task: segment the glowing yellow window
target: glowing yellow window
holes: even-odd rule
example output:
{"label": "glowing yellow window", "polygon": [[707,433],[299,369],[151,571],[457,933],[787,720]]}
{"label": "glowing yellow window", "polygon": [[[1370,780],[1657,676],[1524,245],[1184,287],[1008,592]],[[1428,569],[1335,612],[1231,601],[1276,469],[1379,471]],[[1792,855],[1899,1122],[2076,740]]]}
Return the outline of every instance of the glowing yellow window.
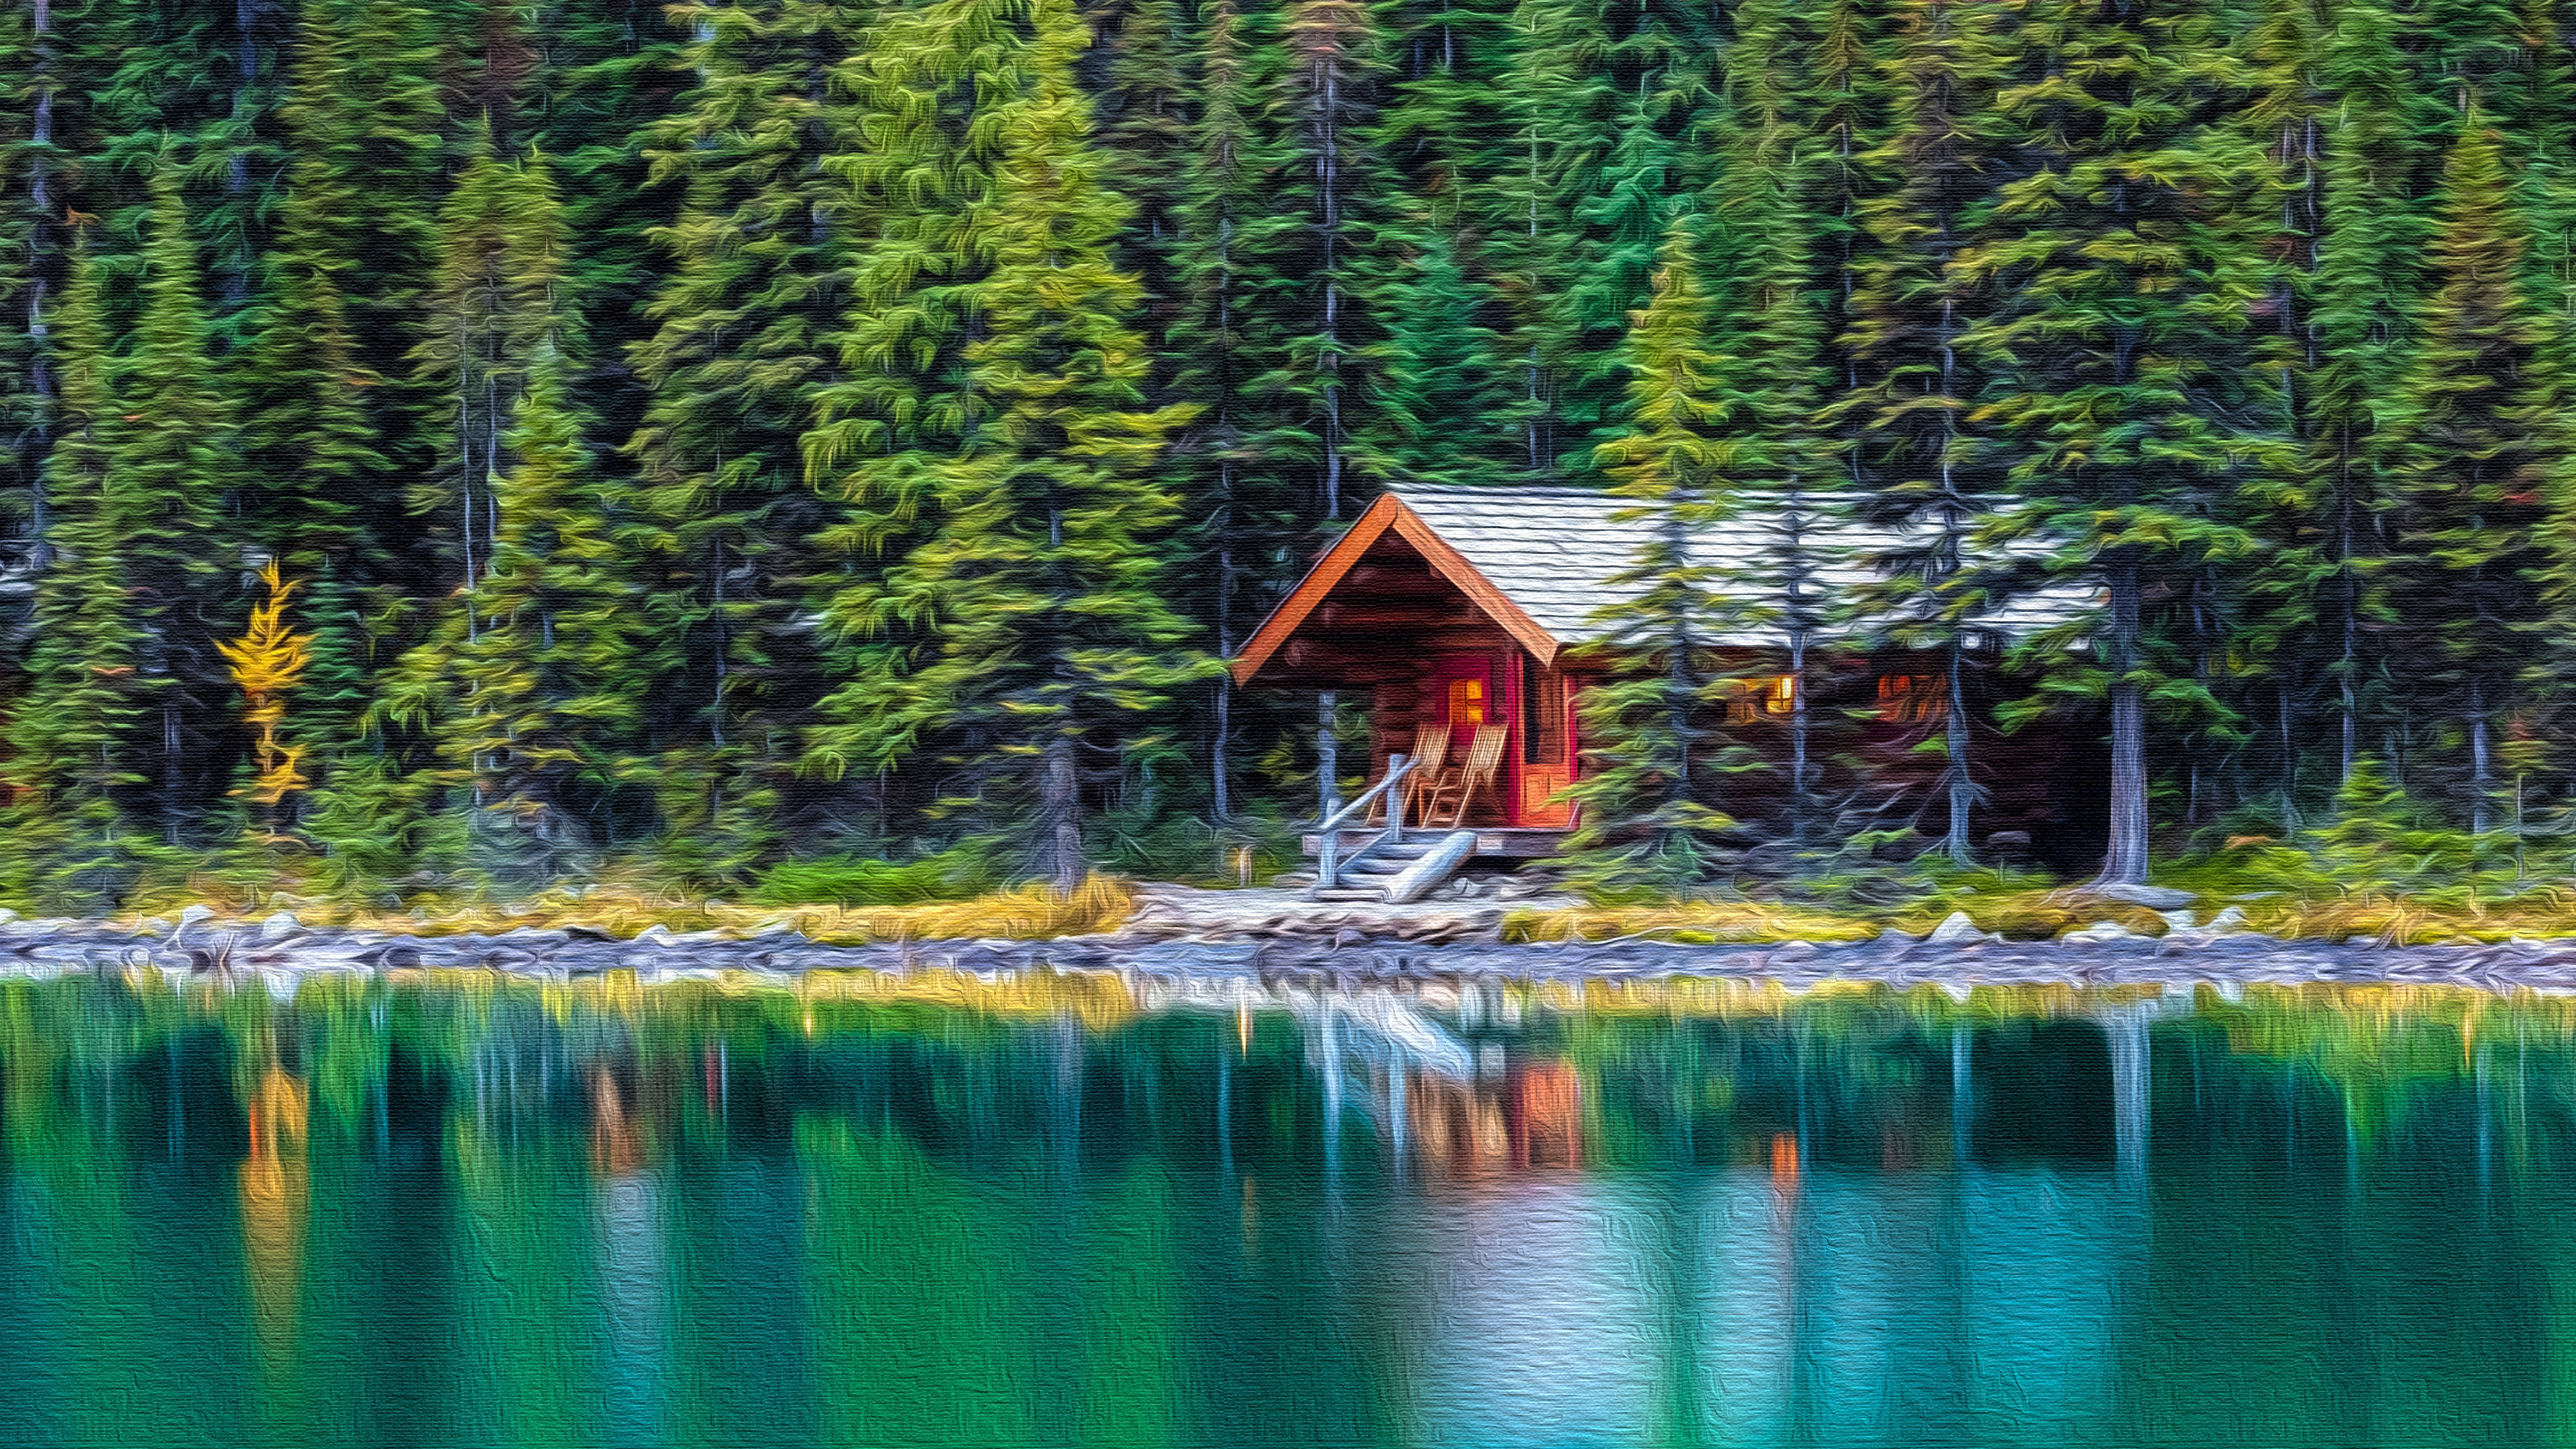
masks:
{"label": "glowing yellow window", "polygon": [[1480,678],[1469,677],[1455,680],[1449,686],[1447,721],[1453,726],[1480,725],[1486,721],[1486,681]]}

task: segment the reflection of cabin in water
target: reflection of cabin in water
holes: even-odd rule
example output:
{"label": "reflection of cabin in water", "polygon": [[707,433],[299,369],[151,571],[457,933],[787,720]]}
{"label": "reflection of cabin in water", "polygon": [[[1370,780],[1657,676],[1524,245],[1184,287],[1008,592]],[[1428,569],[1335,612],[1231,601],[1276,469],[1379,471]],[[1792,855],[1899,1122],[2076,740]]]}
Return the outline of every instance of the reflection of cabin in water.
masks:
{"label": "reflection of cabin in water", "polygon": [[[1238,686],[1341,691],[1368,699],[1373,780],[1393,756],[1429,742],[1442,755],[1449,796],[1422,789],[1415,804],[1447,809],[1476,834],[1478,854],[1520,856],[1549,854],[1575,821],[1564,790],[1582,771],[1581,692],[1604,679],[1617,654],[1600,613],[1636,591],[1625,583],[1651,528],[1624,499],[1571,489],[1402,487],[1384,494],[1328,550],[1231,662]],[[2101,851],[2106,767],[2098,719],[2061,718],[2003,738],[1990,724],[1992,705],[2018,686],[2000,671],[2001,647],[2023,632],[2067,621],[2088,604],[2084,589],[2059,587],[1978,619],[1969,689],[1977,734],[1974,775],[1986,794],[1975,824],[1979,837],[2024,835],[2037,859],[2075,866]],[[1809,718],[1848,747],[1823,767],[1828,791],[1859,786],[1852,760],[1866,765],[1869,790],[1894,802],[1878,819],[1939,831],[1938,756],[1917,748],[1943,731],[1948,711],[1941,655],[1892,645],[1886,620],[1837,625],[1816,640],[1805,671]],[[1717,651],[1746,676],[1714,727],[1781,759],[1795,689],[1776,628],[1757,626],[1716,640]],[[1889,530],[1840,521],[1811,531],[1819,593],[1846,598],[1898,540]],[[1692,535],[1693,560],[1741,576],[1776,546],[1757,520],[1704,525]],[[1753,774],[1729,813],[1758,823],[1784,803],[1776,772]],[[1488,787],[1457,789],[1479,735],[1500,736]]]}

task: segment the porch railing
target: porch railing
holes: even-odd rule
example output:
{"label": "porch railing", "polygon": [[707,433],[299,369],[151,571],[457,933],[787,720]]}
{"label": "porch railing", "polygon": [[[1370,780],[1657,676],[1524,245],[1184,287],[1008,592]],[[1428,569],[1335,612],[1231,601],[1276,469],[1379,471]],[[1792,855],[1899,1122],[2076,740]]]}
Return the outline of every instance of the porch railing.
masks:
{"label": "porch railing", "polygon": [[[1316,886],[1321,889],[1338,889],[1341,884],[1341,871],[1357,864],[1377,849],[1402,842],[1404,826],[1405,792],[1398,788],[1413,768],[1414,760],[1405,754],[1393,754],[1384,777],[1324,820],[1319,827],[1319,857]],[[1387,826],[1378,836],[1361,844],[1346,860],[1339,858],[1338,832],[1345,821],[1365,811],[1371,803],[1382,798],[1387,802]]]}

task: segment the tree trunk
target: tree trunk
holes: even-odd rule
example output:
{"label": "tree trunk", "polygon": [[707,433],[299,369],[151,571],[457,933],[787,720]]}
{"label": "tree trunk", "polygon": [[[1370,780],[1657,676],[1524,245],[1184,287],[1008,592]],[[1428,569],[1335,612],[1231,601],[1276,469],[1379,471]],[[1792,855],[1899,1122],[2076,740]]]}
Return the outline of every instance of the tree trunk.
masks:
{"label": "tree trunk", "polygon": [[39,572],[51,564],[50,527],[43,471],[49,448],[54,389],[48,363],[46,244],[53,208],[47,154],[53,140],[53,94],[54,90],[51,0],[33,0],[31,35],[35,73],[31,78],[30,154],[26,333],[30,344],[29,387],[38,412],[21,465],[29,489],[31,562]]}
{"label": "tree trunk", "polygon": [[1051,733],[1044,748],[1040,810],[1050,883],[1059,896],[1069,896],[1080,887],[1087,872],[1081,831],[1076,739],[1060,728]]}
{"label": "tree trunk", "polygon": [[1947,703],[1945,739],[1948,773],[1948,829],[1945,850],[1952,863],[1963,867],[1972,864],[1971,820],[1976,790],[1970,773],[1971,745],[1964,687],[1963,647],[1955,636],[1950,643],[1947,664]]}
{"label": "tree trunk", "polygon": [[2122,556],[2108,568],[2111,617],[2108,644],[2110,727],[2109,847],[2096,884],[2132,884],[2144,882],[2148,865],[2147,783],[2144,756],[2144,690],[2133,677],[2142,625],[2139,568],[2134,556]]}
{"label": "tree trunk", "polygon": [[2470,719],[2471,773],[2470,783],[2471,829],[2477,833],[2486,833],[2492,827],[2492,801],[2493,787],[2491,723],[2486,706],[2484,685],[2482,681],[2472,684],[2470,694]]}

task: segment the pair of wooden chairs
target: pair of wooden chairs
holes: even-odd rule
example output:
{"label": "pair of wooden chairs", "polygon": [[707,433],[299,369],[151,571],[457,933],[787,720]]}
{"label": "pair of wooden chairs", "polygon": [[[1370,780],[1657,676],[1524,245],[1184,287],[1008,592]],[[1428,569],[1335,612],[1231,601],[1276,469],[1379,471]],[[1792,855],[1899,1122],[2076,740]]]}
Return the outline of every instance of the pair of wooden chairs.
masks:
{"label": "pair of wooden chairs", "polygon": [[1406,819],[1431,827],[1455,828],[1462,820],[1468,805],[1481,796],[1499,800],[1498,772],[1509,731],[1501,724],[1480,725],[1467,748],[1465,759],[1454,766],[1445,764],[1451,738],[1450,727],[1440,722],[1418,726],[1410,757],[1416,762],[1402,787]]}

